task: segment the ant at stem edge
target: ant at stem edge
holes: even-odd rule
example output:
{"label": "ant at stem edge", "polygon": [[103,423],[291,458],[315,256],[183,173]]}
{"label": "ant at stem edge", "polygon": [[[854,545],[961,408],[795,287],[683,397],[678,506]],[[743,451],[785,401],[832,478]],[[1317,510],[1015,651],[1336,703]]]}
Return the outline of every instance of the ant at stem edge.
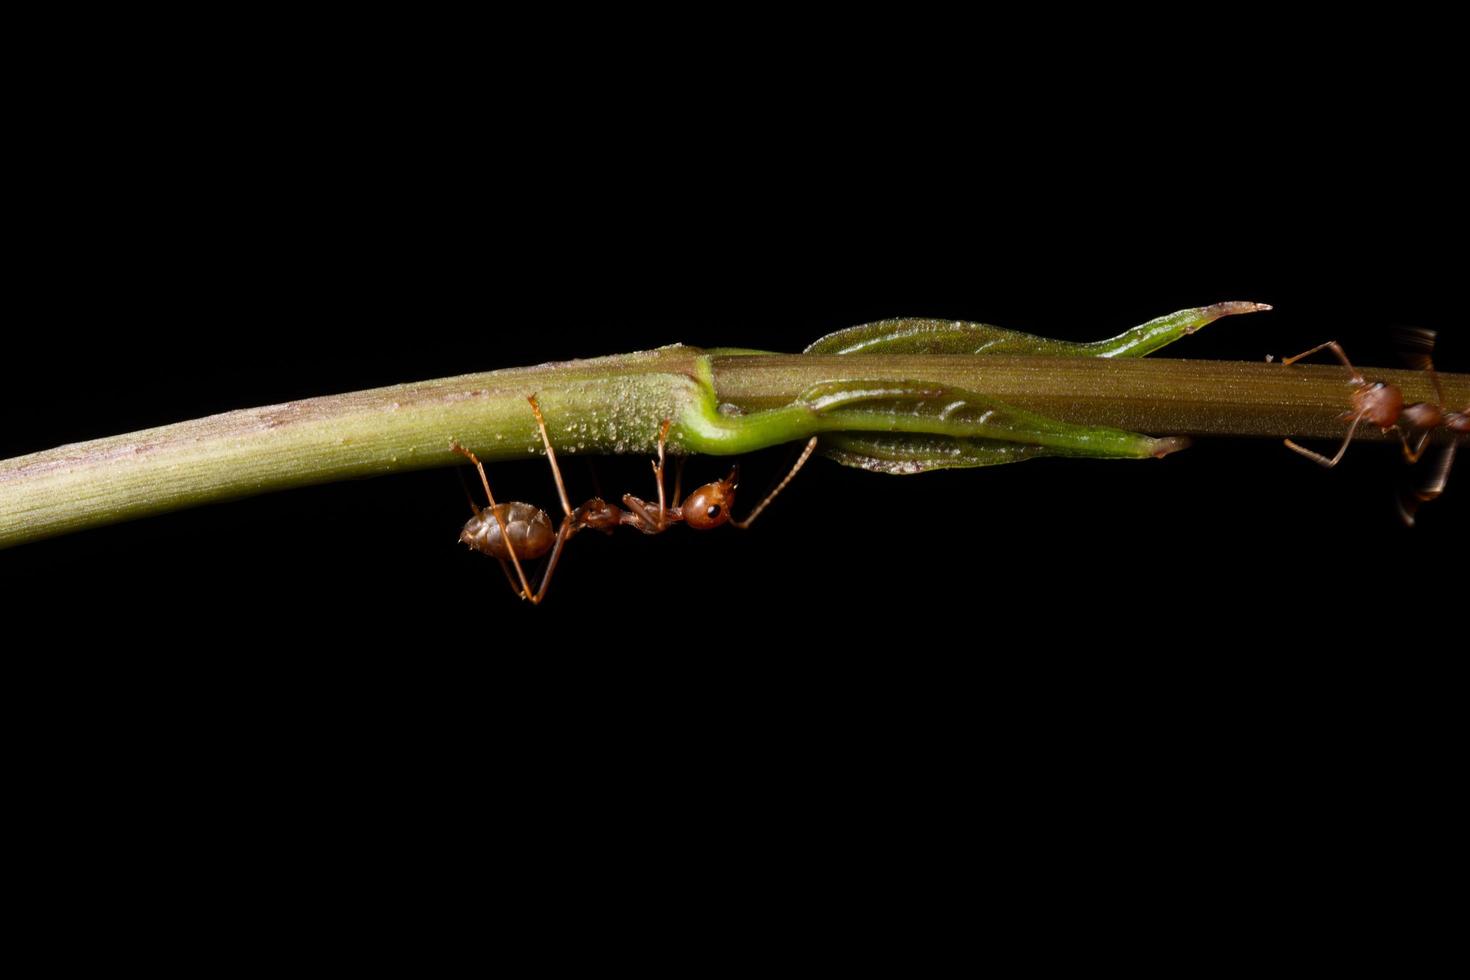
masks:
{"label": "ant at stem edge", "polygon": [[[474,515],[460,532],[459,541],[498,560],[514,593],[536,605],[543,600],[567,540],[584,529],[594,529],[610,535],[620,524],[630,526],[650,535],[662,533],[680,521],[698,530],[709,530],[728,522],[741,529],[748,528],[803,467],[816,447],[818,437],[812,436],[789,472],[745,519],[731,520],[739,471],[737,463],[726,478],[700,486],[681,502],[682,471],[685,458],[681,456],[671,503],[665,500],[665,449],[671,421],[664,420],[658,433],[657,460],[651,462],[657,486],[657,506],[628,493],[622,497],[622,508],[595,497],[572,509],[542,413],[534,394],[527,398],[537,423],[565,515],[555,534],[546,511],[525,502],[496,503],[483,466],[475,455],[455,441],[450,448],[476,465],[489,503],[483,510],[469,500]],[[521,562],[541,557],[549,551],[550,556],[537,589],[533,592]]]}
{"label": "ant at stem edge", "polygon": [[[1400,515],[1407,526],[1414,526],[1417,507],[1438,497],[1444,490],[1457,445],[1470,430],[1470,406],[1459,412],[1445,410],[1443,391],[1433,365],[1431,356],[1435,335],[1433,331],[1415,330],[1409,332],[1422,352],[1411,356],[1415,365],[1428,373],[1438,399],[1436,403],[1421,402],[1405,405],[1403,392],[1398,386],[1381,381],[1369,383],[1348,359],[1343,349],[1334,339],[1281,362],[1285,367],[1324,349],[1330,349],[1348,371],[1355,390],[1352,395],[1352,410],[1342,417],[1352,419],[1346,435],[1336,455],[1330,458],[1298,445],[1289,439],[1284,441],[1287,447],[1327,468],[1335,466],[1343,457],[1360,423],[1365,419],[1385,432],[1394,431],[1400,439],[1405,458],[1411,466],[1420,459],[1434,431],[1442,427],[1453,433],[1430,480],[1414,493],[1412,501],[1401,495],[1398,504]],[[1421,433],[1416,444],[1411,449],[1409,436],[1414,430]]]}

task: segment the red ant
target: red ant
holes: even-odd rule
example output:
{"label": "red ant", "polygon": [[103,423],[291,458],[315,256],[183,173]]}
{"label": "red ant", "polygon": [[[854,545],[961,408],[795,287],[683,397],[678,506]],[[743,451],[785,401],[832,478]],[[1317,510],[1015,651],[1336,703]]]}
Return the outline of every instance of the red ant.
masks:
{"label": "red ant", "polygon": [[[1350,382],[1356,388],[1352,396],[1353,411],[1344,416],[1353,419],[1337,455],[1329,458],[1285,439],[1287,447],[1328,468],[1335,466],[1343,457],[1359,423],[1365,419],[1387,433],[1391,428],[1399,437],[1405,458],[1412,465],[1421,457],[1435,429],[1444,427],[1454,434],[1433,479],[1415,495],[1420,503],[1432,500],[1443,492],[1456,446],[1464,435],[1470,434],[1470,405],[1462,412],[1445,411],[1443,391],[1428,352],[1415,355],[1414,362],[1428,372],[1437,397],[1438,403],[1419,402],[1405,405],[1402,391],[1395,385],[1380,381],[1371,383],[1352,365],[1337,341],[1330,341],[1283,361],[1283,365],[1289,365],[1324,349],[1330,349],[1350,372]],[[1417,345],[1427,350],[1432,349],[1434,334],[1429,331],[1415,331]],[[1417,503],[1406,509],[1401,501],[1399,510],[1405,522],[1412,526]],[[1409,433],[1416,430],[1422,433],[1411,449]]]}
{"label": "red ant", "polygon": [[[457,442],[450,443],[452,450],[468,458],[476,466],[490,505],[482,509],[470,503],[475,515],[466,523],[458,539],[473,549],[498,558],[513,591],[537,605],[543,600],[565,544],[575,534],[588,528],[610,534],[620,525],[629,525],[649,535],[661,533],[680,521],[698,530],[712,529],[728,522],[742,529],[747,528],[795,476],[814,451],[818,438],[812,437],[788,474],[744,520],[731,520],[739,471],[737,463],[726,478],[702,485],[681,502],[682,457],[676,478],[672,504],[665,503],[665,447],[672,422],[664,420],[658,434],[657,460],[652,464],[657,486],[657,507],[629,493],[622,497],[622,509],[595,496],[575,510],[571,507],[543,416],[534,394],[528,398],[538,426],[565,514],[559,530],[552,534],[550,517],[541,509],[523,502],[495,503],[484,468],[476,456]],[[520,560],[540,557],[551,551],[538,588],[533,592]],[[511,576],[510,565],[514,565],[516,576]]]}

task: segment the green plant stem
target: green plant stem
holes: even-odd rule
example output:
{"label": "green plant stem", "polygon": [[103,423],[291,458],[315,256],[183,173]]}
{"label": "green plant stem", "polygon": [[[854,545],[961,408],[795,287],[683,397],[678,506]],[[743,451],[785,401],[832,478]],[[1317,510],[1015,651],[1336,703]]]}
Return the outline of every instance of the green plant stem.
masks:
{"label": "green plant stem", "polygon": [[[1193,434],[1333,439],[1342,436],[1350,391],[1340,366],[1166,360],[1121,360],[976,355],[821,356],[813,355],[706,355],[698,349],[676,346],[655,351],[461,376],[249,409],[53,449],[0,462],[0,547],[155,513],[297,486],[464,462],[449,449],[456,439],[490,462],[532,456],[542,450],[526,396],[536,392],[559,453],[651,452],[661,420],[675,420],[670,445],[678,452],[742,453],[830,429],[819,416],[790,404],[799,393],[820,382],[853,377],[920,381],[961,387],[1071,423],[1110,426],[1162,435]],[[1423,372],[1374,370],[1370,376],[1399,384],[1410,401],[1434,398]],[[1470,375],[1440,375],[1448,405],[1470,404]]]}

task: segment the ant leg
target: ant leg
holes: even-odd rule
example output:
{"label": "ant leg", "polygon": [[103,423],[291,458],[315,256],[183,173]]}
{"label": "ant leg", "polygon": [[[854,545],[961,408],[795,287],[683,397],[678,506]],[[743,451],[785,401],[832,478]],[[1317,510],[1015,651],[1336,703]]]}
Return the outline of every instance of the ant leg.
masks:
{"label": "ant leg", "polygon": [[460,480],[462,488],[466,494],[467,500],[472,511],[477,517],[480,512],[480,508],[475,504],[468,484],[462,475],[462,471],[456,468],[456,473]]}
{"label": "ant leg", "polygon": [[594,497],[598,499],[603,499],[603,490],[598,475],[597,468],[592,457],[584,457],[589,478],[594,491]]}
{"label": "ant leg", "polygon": [[676,476],[671,507],[672,509],[677,510],[680,506],[682,499],[682,494],[681,490],[682,482],[682,477],[688,456],[680,456],[676,468]]}
{"label": "ant leg", "polygon": [[575,534],[577,529],[573,525],[572,520],[570,515],[563,520],[536,594],[529,598],[533,605],[539,605],[545,596],[553,573],[556,568],[565,543]]}
{"label": "ant leg", "polygon": [[1412,465],[1420,459],[1432,435],[1432,431],[1425,431],[1414,450],[1410,450],[1408,440],[1402,429],[1395,427],[1395,431],[1402,443],[1404,455],[1408,463]]}
{"label": "ant leg", "polygon": [[535,395],[531,394],[528,398],[538,426],[553,474],[565,515],[570,516],[572,512],[562,477],[547,430],[544,419]]}
{"label": "ant leg", "polygon": [[1398,500],[1399,513],[1404,523],[1410,527],[1415,526],[1415,516],[1421,504],[1433,501],[1442,494],[1447,483],[1448,474],[1453,461],[1458,441],[1450,443],[1445,449],[1437,466],[1433,478],[1422,488],[1414,492],[1412,501],[1401,493]]}
{"label": "ant leg", "polygon": [[755,509],[742,521],[730,521],[735,527],[744,529],[749,527],[761,513],[792,480],[814,452],[818,442],[818,437],[813,436],[808,442],[797,460],[789,472]]}
{"label": "ant leg", "polygon": [[1337,454],[1329,460],[1327,457],[1300,446],[1288,439],[1284,441],[1286,446],[1294,451],[1311,459],[1328,468],[1334,467],[1341,459],[1352,439],[1356,429],[1364,416],[1363,412],[1355,416],[1344,440]]}
{"label": "ant leg", "polygon": [[623,506],[628,513],[624,513],[622,523],[632,526],[646,534],[657,534],[667,529],[667,524],[661,525],[649,510],[650,505],[631,494],[625,494],[622,499]]}
{"label": "ant leg", "polygon": [[499,530],[521,582],[521,594],[523,598],[530,598],[532,594],[529,583],[500,515],[498,506],[495,501],[483,466],[476,456],[454,440],[450,445],[453,451],[468,458],[477,468],[489,502],[489,511]]}
{"label": "ant leg", "polygon": [[1438,497],[1444,491],[1458,442],[1450,442],[1446,449],[1437,468],[1434,476],[1426,486],[1415,493],[1418,499],[1426,503]]}
{"label": "ant leg", "polygon": [[1282,366],[1288,366],[1300,360],[1329,347],[1342,363],[1349,371],[1352,377],[1352,383],[1361,385],[1365,383],[1365,379],[1357,369],[1353,367],[1339,344],[1334,339],[1293,357],[1283,359]]}
{"label": "ant leg", "polygon": [[517,583],[511,572],[509,563],[503,559],[497,559],[513,592],[515,592],[521,599],[526,597],[521,587]]}
{"label": "ant leg", "polygon": [[661,532],[667,525],[664,477],[665,461],[665,449],[667,438],[671,425],[671,420],[665,419],[662,424],[658,436],[657,454],[659,458],[652,465],[657,485],[658,503],[658,515],[657,526]]}
{"label": "ant leg", "polygon": [[[1400,341],[1411,343],[1417,350],[1404,355],[1413,366],[1427,373],[1435,393],[1436,399],[1435,403],[1443,412],[1444,399],[1442,387],[1432,360],[1432,353],[1436,335],[1434,331],[1418,329],[1400,329]],[[1426,431],[1415,448],[1411,451],[1408,445],[1407,438],[1400,432],[1406,459],[1411,465],[1420,458],[1430,438],[1430,431]],[[1412,527],[1412,517],[1407,517],[1407,521]]]}
{"label": "ant leg", "polygon": [[1407,328],[1401,327],[1395,330],[1402,357],[1414,368],[1426,371],[1435,390],[1438,405],[1444,405],[1443,392],[1433,365],[1432,356],[1437,335],[1435,331],[1418,328]]}

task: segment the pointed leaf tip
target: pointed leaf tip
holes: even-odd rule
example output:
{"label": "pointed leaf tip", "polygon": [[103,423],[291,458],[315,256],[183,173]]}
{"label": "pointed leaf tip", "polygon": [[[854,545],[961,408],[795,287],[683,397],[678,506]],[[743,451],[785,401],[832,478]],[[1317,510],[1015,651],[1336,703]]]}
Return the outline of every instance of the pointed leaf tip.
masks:
{"label": "pointed leaf tip", "polygon": [[1154,445],[1154,450],[1153,454],[1155,458],[1162,458],[1170,454],[1191,447],[1191,439],[1186,436],[1156,438]]}
{"label": "pointed leaf tip", "polygon": [[1229,301],[1214,304],[1203,311],[1218,317],[1268,311],[1273,309],[1271,304],[1246,301]]}

